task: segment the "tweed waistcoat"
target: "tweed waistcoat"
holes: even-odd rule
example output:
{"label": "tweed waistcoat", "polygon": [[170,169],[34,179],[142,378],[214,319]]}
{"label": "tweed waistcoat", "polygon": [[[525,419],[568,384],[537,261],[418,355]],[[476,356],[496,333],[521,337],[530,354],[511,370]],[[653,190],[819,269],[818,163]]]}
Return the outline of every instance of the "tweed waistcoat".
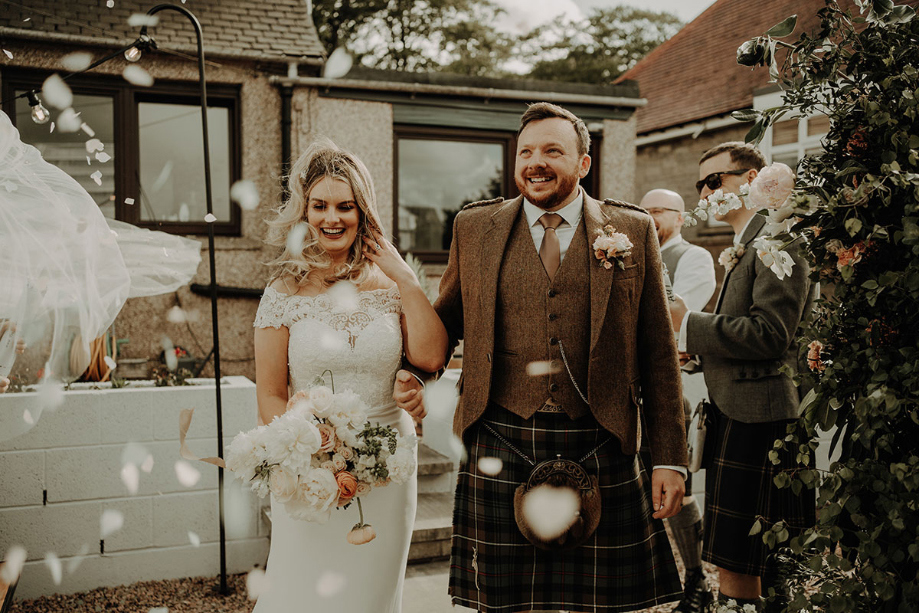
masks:
{"label": "tweed waistcoat", "polygon": [[[586,396],[589,355],[591,313],[589,267],[589,253],[583,219],[579,224],[554,279],[550,282],[531,235],[525,215],[521,212],[510,235],[499,274],[495,316],[495,367],[490,394],[490,400],[526,419],[546,403],[557,405],[571,418],[581,417],[591,411],[581,398],[568,373],[568,369],[582,391]],[[528,374],[527,365],[534,362],[552,362],[551,374],[534,376]],[[563,348],[568,366],[567,370],[560,354]],[[527,283],[520,283],[521,277],[528,279]]]}
{"label": "tweed waistcoat", "polygon": [[667,270],[672,285],[675,281],[675,271],[681,257],[693,246],[686,241],[682,241],[673,246],[661,251],[661,258]]}

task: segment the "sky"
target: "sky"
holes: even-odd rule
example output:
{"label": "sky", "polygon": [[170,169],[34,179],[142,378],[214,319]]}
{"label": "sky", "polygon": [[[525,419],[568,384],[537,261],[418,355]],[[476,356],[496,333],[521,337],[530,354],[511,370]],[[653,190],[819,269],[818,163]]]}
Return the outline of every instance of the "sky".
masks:
{"label": "sky", "polygon": [[508,12],[497,26],[518,33],[525,32],[552,19],[563,15],[572,19],[579,19],[587,15],[593,7],[608,8],[623,4],[655,11],[664,11],[671,12],[685,22],[689,22],[712,4],[715,0],[493,0]]}

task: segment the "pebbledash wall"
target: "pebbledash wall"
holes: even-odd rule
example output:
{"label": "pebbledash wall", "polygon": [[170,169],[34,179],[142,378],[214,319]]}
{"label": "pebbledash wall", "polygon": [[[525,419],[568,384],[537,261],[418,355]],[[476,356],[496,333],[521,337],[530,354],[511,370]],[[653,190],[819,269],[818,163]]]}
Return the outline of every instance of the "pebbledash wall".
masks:
{"label": "pebbledash wall", "polygon": [[[216,455],[216,421],[213,380],[201,380],[197,386],[161,388],[137,386],[114,390],[73,390],[66,392],[61,407],[45,413],[31,431],[0,444],[0,529],[4,552],[12,543],[24,547],[29,554],[16,593],[18,599],[58,593],[70,593],[146,580],[195,576],[213,576],[219,574],[217,468],[200,462],[189,463],[201,476],[194,484],[181,484],[176,467],[179,458],[178,423],[181,408],[196,409],[187,440],[192,451],[201,457]],[[229,572],[243,572],[266,562],[269,527],[260,516],[260,500],[226,474],[227,563]],[[254,427],[255,386],[245,377],[224,377],[222,399],[226,445],[236,432]],[[143,447],[139,463],[151,455],[153,464],[139,470],[138,490],[132,495],[121,475],[127,449]],[[7,394],[0,403],[0,422],[21,415],[34,394]],[[107,509],[122,513],[123,526],[103,537],[101,519]],[[56,585],[45,557],[53,553],[63,564],[62,582]]]}

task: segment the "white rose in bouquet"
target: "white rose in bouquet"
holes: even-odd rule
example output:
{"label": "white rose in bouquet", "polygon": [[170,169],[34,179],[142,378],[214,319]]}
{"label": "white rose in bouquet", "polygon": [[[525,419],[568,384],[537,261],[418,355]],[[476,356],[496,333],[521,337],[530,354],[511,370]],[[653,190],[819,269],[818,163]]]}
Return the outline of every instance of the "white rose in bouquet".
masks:
{"label": "white rose in bouquet", "polygon": [[267,452],[262,443],[259,430],[257,429],[247,432],[241,432],[235,437],[227,448],[226,457],[227,469],[233,471],[238,479],[245,483],[252,480],[255,476],[255,469],[267,458]]}
{"label": "white rose in bouquet", "polygon": [[366,421],[366,405],[357,394],[349,390],[346,390],[335,395],[333,403],[327,418],[330,423],[339,429],[343,426],[350,426],[356,428],[361,428]]}
{"label": "white rose in bouquet", "polygon": [[330,471],[318,467],[301,476],[299,488],[299,495],[284,505],[285,509],[292,518],[321,523],[325,523],[329,518],[333,505],[338,500],[339,490],[334,474]]}
{"label": "white rose in bouquet", "polygon": [[316,416],[324,419],[328,417],[333,405],[333,393],[331,389],[325,386],[317,386],[309,389],[309,397],[313,407],[314,412]]}
{"label": "white rose in bouquet", "polygon": [[283,415],[277,426],[271,449],[279,448],[277,455],[272,453],[273,457],[279,458],[281,465],[295,471],[301,468],[306,468],[310,466],[311,456],[322,447],[322,438],[318,428],[311,418],[303,414],[288,414]]}
{"label": "white rose in bouquet", "polygon": [[386,466],[389,471],[389,477],[394,483],[401,484],[407,482],[415,472],[416,461],[413,451],[407,447],[398,447],[395,453],[389,456],[386,460]]}
{"label": "white rose in bouquet", "polygon": [[271,472],[269,480],[269,484],[272,495],[280,502],[285,503],[299,495],[299,482],[297,474],[281,466],[277,466]]}
{"label": "white rose in bouquet", "polygon": [[353,448],[359,446],[359,441],[355,432],[345,424],[336,428],[335,433],[340,442],[349,447]]}

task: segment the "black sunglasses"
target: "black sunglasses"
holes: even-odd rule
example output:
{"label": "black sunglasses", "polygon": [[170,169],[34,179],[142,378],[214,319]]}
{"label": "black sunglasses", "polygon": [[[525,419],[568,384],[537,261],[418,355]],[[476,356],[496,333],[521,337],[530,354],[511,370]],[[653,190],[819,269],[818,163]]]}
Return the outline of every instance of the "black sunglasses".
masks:
{"label": "black sunglasses", "polygon": [[701,194],[702,189],[706,186],[712,190],[718,190],[722,185],[722,179],[721,175],[727,174],[732,175],[739,175],[747,172],[752,169],[739,169],[735,170],[723,171],[709,174],[704,179],[697,181],[695,185],[697,192]]}

